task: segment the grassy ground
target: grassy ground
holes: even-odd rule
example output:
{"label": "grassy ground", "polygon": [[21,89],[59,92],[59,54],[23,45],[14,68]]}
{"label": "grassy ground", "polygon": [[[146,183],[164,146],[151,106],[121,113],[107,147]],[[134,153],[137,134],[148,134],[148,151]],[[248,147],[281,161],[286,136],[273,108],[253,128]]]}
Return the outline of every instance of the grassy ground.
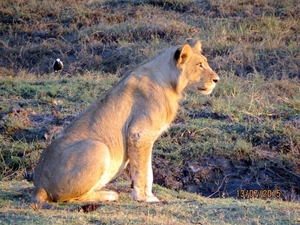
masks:
{"label": "grassy ground", "polygon": [[[122,223],[124,217],[128,219],[125,223],[174,224],[183,222],[209,224],[232,224],[247,220],[254,224],[296,224],[299,220],[300,166],[300,46],[300,6],[297,0],[278,1],[274,0],[251,1],[167,0],[90,1],[70,0],[65,1],[9,0],[0,2],[0,150],[1,209],[0,220],[6,223],[13,220],[37,223],[42,215],[48,222],[71,223]],[[33,170],[41,152],[58,132],[89,104],[113,85],[124,71],[137,65],[167,46],[181,44],[189,37],[202,39],[204,53],[208,58],[211,66],[222,79],[210,97],[189,91],[183,96],[180,109],[171,129],[158,140],[154,147],[154,177],[157,184],[176,190],[186,190],[208,196],[236,197],[236,189],[281,190],[281,199],[293,201],[291,203],[259,200],[207,199],[183,192],[175,192],[156,186],[156,191],[168,204],[151,205],[130,203],[127,192],[118,203],[104,204],[93,214],[69,213],[58,211],[41,213],[30,210],[28,202],[29,191],[19,191],[19,186],[26,188],[31,185],[20,181],[24,172]],[[66,66],[60,75],[52,72],[51,64],[55,58],[61,58]],[[99,211],[123,212],[119,215],[99,217]],[[144,213],[141,218],[137,212]]]}
{"label": "grassy ground", "polygon": [[[300,208],[299,204],[290,202],[266,201],[257,199],[245,200],[238,200],[230,198],[224,199],[209,199],[185,192],[177,192],[166,189],[159,186],[154,186],[154,193],[163,201],[160,203],[138,203],[130,201],[128,193],[122,193],[118,202],[110,203],[100,203],[96,211],[85,213],[82,210],[78,210],[79,205],[75,204],[59,204],[60,209],[36,211],[32,209],[28,203],[29,195],[32,186],[25,181],[16,181],[12,182],[0,182],[0,220],[1,224],[10,224],[14,223],[23,224],[123,224],[197,224],[235,224],[239,223],[244,224],[281,224],[295,224],[300,223]],[[126,189],[124,185],[128,187],[129,183],[123,184],[119,188]],[[66,211],[70,209],[73,211]]]}

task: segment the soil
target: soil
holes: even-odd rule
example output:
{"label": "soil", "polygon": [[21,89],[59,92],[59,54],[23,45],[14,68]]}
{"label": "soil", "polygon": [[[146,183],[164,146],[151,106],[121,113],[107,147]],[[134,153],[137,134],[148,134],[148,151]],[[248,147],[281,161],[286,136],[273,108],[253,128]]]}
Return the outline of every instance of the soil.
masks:
{"label": "soil", "polygon": [[181,167],[173,167],[162,158],[156,157],[154,161],[154,182],[165,187],[176,190],[185,190],[189,192],[197,193],[207,197],[220,197],[255,198],[255,197],[267,199],[271,199],[278,198],[286,200],[295,200],[300,201],[299,196],[297,198],[297,193],[299,193],[300,181],[300,175],[289,170],[283,165],[269,159],[265,159],[257,161],[252,160],[248,158],[238,159],[227,158],[223,156],[208,156],[201,159],[196,159],[188,161]]}

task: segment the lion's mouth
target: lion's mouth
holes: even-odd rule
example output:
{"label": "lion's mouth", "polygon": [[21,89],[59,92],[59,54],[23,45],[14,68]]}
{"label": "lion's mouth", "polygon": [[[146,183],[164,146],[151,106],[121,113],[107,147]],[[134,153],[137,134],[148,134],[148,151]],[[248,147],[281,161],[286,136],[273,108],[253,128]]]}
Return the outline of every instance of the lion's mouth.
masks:
{"label": "lion's mouth", "polygon": [[202,94],[207,95],[211,93],[213,91],[214,87],[210,88],[197,87],[197,90],[201,92]]}
{"label": "lion's mouth", "polygon": [[216,86],[215,84],[209,85],[199,85],[199,86],[196,84],[191,84],[187,87],[190,89],[192,89],[200,92],[205,95],[207,95],[211,93],[215,87]]}

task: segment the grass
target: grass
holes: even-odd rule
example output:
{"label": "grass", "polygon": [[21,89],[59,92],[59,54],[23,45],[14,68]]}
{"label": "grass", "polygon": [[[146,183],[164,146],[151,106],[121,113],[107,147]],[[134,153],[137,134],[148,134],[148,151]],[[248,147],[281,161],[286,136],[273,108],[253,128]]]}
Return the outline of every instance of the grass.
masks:
{"label": "grass", "polygon": [[[31,209],[27,201],[32,186],[26,182],[15,181],[13,182],[0,182],[0,188],[1,209],[0,218],[1,224],[10,224],[17,221],[23,224],[117,224],[215,224],[228,224],[243,223],[247,221],[251,224],[295,224],[299,222],[300,216],[300,209],[299,204],[290,202],[280,202],[271,200],[266,203],[266,201],[257,199],[245,200],[238,200],[230,198],[224,199],[210,199],[182,191],[178,192],[163,188],[159,186],[154,186],[154,192],[163,202],[151,204],[131,202],[127,194],[121,194],[119,202],[107,203],[100,203],[98,210],[88,213],[79,212],[77,211],[69,212],[63,209],[78,207],[78,204],[59,204],[60,209],[41,211],[35,211]],[[129,183],[122,183],[121,188],[125,185],[129,186]]]}
{"label": "grass", "polygon": [[0,138],[2,141],[0,155],[2,159],[2,163],[0,167],[2,170],[2,179],[13,174],[19,178],[21,178],[26,169],[32,170],[37,161],[37,155],[62,128],[67,124],[101,93],[109,88],[116,78],[108,74],[104,76],[87,74],[75,78],[63,78],[53,75],[51,77],[42,77],[37,79],[34,75],[27,74],[26,77],[15,79],[16,78],[5,77],[0,81],[1,85],[1,90],[2,102],[1,106],[4,116],[1,121],[3,126]]}
{"label": "grass", "polygon": [[[299,38],[300,28],[300,10],[298,2],[294,0],[281,1],[273,0],[254,1],[250,0],[209,1],[175,0],[82,1],[76,0],[59,1],[17,0],[0,1],[0,186],[0,221],[8,224],[12,221],[23,223],[43,223],[152,224],[218,224],[234,224],[248,221],[252,224],[299,224],[300,162],[300,84],[299,80],[300,56]],[[30,208],[29,201],[31,184],[21,180],[25,172],[33,170],[42,151],[56,135],[96,98],[110,88],[118,79],[122,73],[154,55],[163,48],[184,43],[185,39],[191,37],[201,39],[203,43],[203,52],[207,57],[211,66],[221,77],[221,81],[210,97],[188,90],[183,96],[177,116],[169,131],[156,141],[154,148],[154,178],[156,183],[155,190],[164,202],[157,205],[130,202],[128,193],[121,193],[121,201],[110,204],[101,203],[100,209],[89,214],[69,212],[63,210],[35,211]],[[236,189],[280,189],[282,194],[281,198],[291,202],[258,199],[242,200],[236,199]],[[63,71],[58,74],[52,71],[51,65],[55,58],[61,58],[65,66]],[[204,196],[221,196],[230,198],[205,198],[182,190],[200,193]],[[192,172],[194,167],[199,172]],[[63,208],[70,207],[62,204]]]}

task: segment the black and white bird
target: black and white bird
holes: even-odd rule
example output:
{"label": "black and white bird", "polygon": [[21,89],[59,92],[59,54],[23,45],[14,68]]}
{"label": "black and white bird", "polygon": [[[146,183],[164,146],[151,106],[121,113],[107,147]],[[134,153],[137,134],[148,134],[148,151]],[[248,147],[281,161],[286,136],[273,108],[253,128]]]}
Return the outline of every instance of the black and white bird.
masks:
{"label": "black and white bird", "polygon": [[53,62],[53,68],[55,72],[58,72],[62,70],[63,69],[63,65],[62,61],[58,58]]}

